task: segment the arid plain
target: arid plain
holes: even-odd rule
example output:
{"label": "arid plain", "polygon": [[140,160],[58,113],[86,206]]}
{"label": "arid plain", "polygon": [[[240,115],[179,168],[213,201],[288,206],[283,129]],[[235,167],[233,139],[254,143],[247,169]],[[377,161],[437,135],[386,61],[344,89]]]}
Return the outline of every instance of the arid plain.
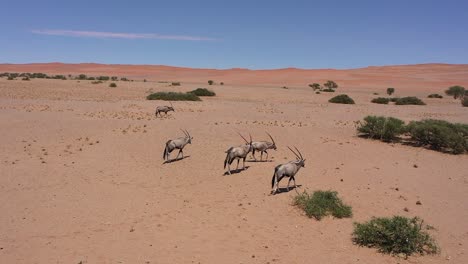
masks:
{"label": "arid plain", "polygon": [[[450,65],[436,64],[378,67],[348,70],[309,70],[291,69],[254,71],[243,69],[219,70],[177,68],[162,66],[144,66],[50,63],[52,64],[0,65],[0,72],[42,72],[52,74],[78,74],[119,76],[136,80],[132,82],[117,81],[117,88],[109,88],[109,82],[94,85],[89,81],[33,79],[29,81],[0,79],[0,128],[1,142],[0,163],[0,263],[422,263],[468,263],[468,155],[452,155],[396,143],[386,143],[357,137],[354,123],[368,115],[387,115],[408,121],[429,118],[468,123],[468,109],[452,98],[434,99],[425,98],[432,93],[441,93],[452,84],[468,87],[468,65]],[[371,216],[419,216],[436,229],[431,232],[442,249],[439,255],[402,258],[382,254],[373,249],[358,247],[350,241],[354,222],[367,221]],[[295,179],[301,186],[297,191],[336,190],[342,199],[353,208],[353,217],[348,219],[326,218],[320,221],[308,218],[291,204],[296,190],[270,196],[271,176],[276,165],[294,159],[286,146],[297,146],[308,160]],[[228,176],[224,175],[223,162],[227,148],[244,143],[235,131],[252,135],[254,140],[267,140],[266,131],[273,134],[279,150],[270,152],[270,162],[247,162],[248,170]],[[176,111],[163,118],[154,118],[154,108],[167,102],[145,100],[147,94],[158,91],[188,91],[199,87],[213,89],[218,96],[198,102],[173,102]],[[189,130],[195,139],[184,151],[188,158],[164,165],[162,155],[166,140],[183,135],[180,128]],[[418,96],[426,102],[425,106],[378,105],[370,102],[376,92],[383,96],[387,87],[396,87],[395,96]],[[334,80],[340,85],[335,94],[347,93],[356,101],[355,105],[330,104],[331,93],[316,94],[306,84]],[[182,85],[173,87],[161,81],[180,81]],[[207,85],[209,79],[225,84]]]}

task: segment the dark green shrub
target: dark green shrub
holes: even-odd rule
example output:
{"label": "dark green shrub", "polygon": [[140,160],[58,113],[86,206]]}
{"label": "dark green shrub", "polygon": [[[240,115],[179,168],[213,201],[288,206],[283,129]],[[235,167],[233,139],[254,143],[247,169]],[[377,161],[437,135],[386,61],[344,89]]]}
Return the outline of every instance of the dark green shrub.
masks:
{"label": "dark green shrub", "polygon": [[147,98],[149,100],[156,100],[175,101],[202,101],[199,97],[194,94],[190,93],[170,92],[159,92],[148,95]]}
{"label": "dark green shrub", "polygon": [[128,79],[124,77],[123,78],[122,76],[121,81],[128,81]]}
{"label": "dark green shrub", "polygon": [[420,121],[413,121],[408,124],[406,128],[407,133],[410,135],[412,140],[418,145],[423,146],[427,146],[435,150],[452,152],[454,154],[459,154],[468,151],[468,124],[462,124],[452,123],[442,120],[427,119]]}
{"label": "dark green shrub", "polygon": [[98,80],[105,81],[111,80],[110,79],[110,77],[108,76],[100,76],[95,78]]}
{"label": "dark green shrub", "polygon": [[117,87],[117,84],[115,83],[110,83],[109,87],[113,88]]}
{"label": "dark green shrub", "polygon": [[179,86],[182,84],[179,82],[172,82],[171,85],[174,86]]}
{"label": "dark green shrub", "polygon": [[399,216],[395,216],[391,218],[376,218],[364,223],[355,223],[353,235],[353,240],[357,245],[373,248],[377,248],[380,252],[390,254],[404,254],[406,257],[415,253],[422,254],[435,254],[439,252],[439,249],[434,240],[423,228],[427,228],[419,218],[410,218]]}
{"label": "dark green shrub", "polygon": [[334,89],[326,88],[328,89],[323,89],[319,91],[326,92],[335,92],[335,90]]}
{"label": "dark green shrub", "polygon": [[293,205],[298,207],[305,211],[306,215],[311,218],[313,217],[318,220],[320,220],[327,215],[331,215],[337,218],[344,218],[352,216],[352,208],[349,206],[344,204],[338,196],[338,193],[335,191],[316,191],[311,195],[305,192],[296,196],[293,201]]}
{"label": "dark green shrub", "polygon": [[320,90],[321,89],[321,85],[317,83],[312,83],[314,84],[309,84],[309,88],[310,87],[315,91],[316,90]]}
{"label": "dark green shrub", "polygon": [[425,105],[425,103],[420,99],[416,97],[403,97],[396,100],[395,104],[398,105]]}
{"label": "dark green shrub", "polygon": [[212,80],[208,80],[208,84],[211,85],[215,84],[214,83],[214,81]]}
{"label": "dark green shrub", "polygon": [[461,101],[462,106],[467,107],[468,107],[468,96],[465,96]]}
{"label": "dark green shrub", "polygon": [[94,81],[90,83],[94,84],[100,84],[104,82],[101,81]]}
{"label": "dark green shrub", "polygon": [[379,98],[375,98],[371,100],[372,103],[383,104],[388,104],[390,100],[390,99],[382,97],[377,97]]}
{"label": "dark green shrub", "polygon": [[387,88],[387,90],[386,91],[389,96],[391,96],[395,91],[395,89],[393,88]]}
{"label": "dark green shrub", "polygon": [[404,122],[402,120],[390,117],[378,116],[368,116],[364,118],[364,122],[358,122],[357,130],[360,134],[370,138],[377,139],[388,142],[394,140],[400,135],[405,132]]}
{"label": "dark green shrub", "polygon": [[97,79],[94,77],[88,77],[87,80],[93,80],[93,81]]}
{"label": "dark green shrub", "polygon": [[224,82],[220,82],[220,85],[224,85]]}
{"label": "dark green shrub", "polygon": [[338,88],[337,82],[336,84],[334,81],[329,80],[323,85],[329,89],[334,89]]}
{"label": "dark green shrub", "polygon": [[79,80],[86,80],[87,78],[88,77],[84,74],[80,74],[77,78]]}
{"label": "dark green shrub", "polygon": [[15,80],[15,78],[11,76],[8,76],[7,80]]}
{"label": "dark green shrub", "polygon": [[462,97],[464,95],[465,91],[464,87],[460,86],[456,85],[458,86],[452,86],[448,88],[445,92],[446,94],[454,97],[454,99],[456,99]]}
{"label": "dark green shrub", "polygon": [[329,102],[333,103],[344,104],[355,104],[354,100],[347,95],[346,94],[343,94],[336,96],[330,99]]}
{"label": "dark green shrub", "polygon": [[112,76],[111,79],[113,81],[118,81],[118,77],[116,76]]}
{"label": "dark green shrub", "polygon": [[316,94],[320,94],[320,91],[316,91]]}
{"label": "dark green shrub", "polygon": [[189,92],[190,93],[192,93],[198,96],[214,96],[216,95],[215,92],[212,91],[205,88],[198,88],[194,90]]}
{"label": "dark green shrub", "polygon": [[401,98],[398,97],[392,97],[394,98],[389,98],[390,102],[394,102],[399,101],[397,100]]}
{"label": "dark green shrub", "polygon": [[428,98],[443,98],[443,96],[438,94],[432,94],[428,95]]}

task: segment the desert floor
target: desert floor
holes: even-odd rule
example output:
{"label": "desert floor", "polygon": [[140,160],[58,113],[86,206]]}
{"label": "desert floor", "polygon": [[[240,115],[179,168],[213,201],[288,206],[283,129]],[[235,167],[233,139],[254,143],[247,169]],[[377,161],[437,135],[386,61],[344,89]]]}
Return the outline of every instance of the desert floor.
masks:
{"label": "desert floor", "polygon": [[[335,95],[343,91],[355,99],[357,105],[339,105],[326,102],[333,94],[314,94],[309,87],[297,85],[282,89],[280,85],[210,85],[217,94],[215,98],[203,98],[203,102],[172,102],[177,111],[163,118],[154,118],[154,108],[166,102],[145,100],[145,95],[155,91],[188,91],[198,87],[207,87],[205,79],[195,82],[183,82],[179,88],[155,81],[117,82],[118,88],[109,88],[108,83],[92,85],[90,81],[52,80],[10,81],[0,78],[0,128],[1,142],[0,163],[0,263],[387,263],[468,263],[468,155],[452,155],[399,144],[389,144],[357,137],[354,122],[370,114],[394,116],[406,121],[433,118],[468,123],[468,111],[452,98],[426,99],[427,95],[434,92],[442,93],[445,87],[434,85],[427,88],[416,84],[403,88],[395,86],[397,96],[415,95],[425,99],[427,106],[378,105],[370,103],[374,92],[385,95],[385,87],[350,86],[340,87]],[[389,216],[393,215],[418,216],[437,229],[432,232],[442,249],[441,255],[404,259],[381,254],[372,249],[355,246],[350,239],[354,222],[368,220],[373,216]],[[311,220],[291,204],[293,196],[305,190],[336,190],[346,203],[352,206],[354,215],[351,219],[327,218],[321,221]],[[279,148],[270,152],[270,162],[247,162],[248,170],[228,176],[224,175],[223,162],[227,148],[244,143],[235,131],[252,135],[254,140],[268,140],[265,130],[272,134]],[[297,146],[306,158],[306,165],[296,177],[299,189],[270,196],[270,183],[275,165],[294,159],[286,146]],[[194,138],[193,143],[185,148],[186,159],[163,165],[162,154],[166,140],[182,135],[181,128],[188,129]]]}

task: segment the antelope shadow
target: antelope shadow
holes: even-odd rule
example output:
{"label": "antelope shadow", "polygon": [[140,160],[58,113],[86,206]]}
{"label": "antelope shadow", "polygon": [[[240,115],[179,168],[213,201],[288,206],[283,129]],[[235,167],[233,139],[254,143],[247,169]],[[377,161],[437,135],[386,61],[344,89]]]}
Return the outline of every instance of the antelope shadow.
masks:
{"label": "antelope shadow", "polygon": [[[242,168],[234,170],[231,170],[231,174],[237,174],[248,169],[249,168],[251,167],[249,166],[245,166],[245,167],[243,170]],[[226,172],[222,175],[224,176],[229,175],[229,174],[230,173]]]}
{"label": "antelope shadow", "polygon": [[171,159],[163,162],[163,164],[167,164],[179,161],[190,157],[191,156],[183,156],[185,157],[180,157],[175,159]]}

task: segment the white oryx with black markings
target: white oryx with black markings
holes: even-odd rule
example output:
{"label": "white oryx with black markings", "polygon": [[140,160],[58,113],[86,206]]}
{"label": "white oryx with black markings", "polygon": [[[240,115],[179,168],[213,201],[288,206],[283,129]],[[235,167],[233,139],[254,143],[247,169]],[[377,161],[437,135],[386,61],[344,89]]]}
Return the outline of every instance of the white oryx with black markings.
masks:
{"label": "white oryx with black markings", "polygon": [[276,150],[277,148],[274,140],[271,135],[267,132],[266,131],[267,134],[270,138],[272,142],[264,141],[258,141],[252,142],[253,149],[252,151],[252,155],[256,162],[257,160],[255,156],[255,151],[259,151],[261,154],[260,162],[261,160],[262,162],[263,153],[266,153],[267,157],[266,156],[266,160],[268,160],[268,154],[267,150],[271,149]]}
{"label": "white oryx with black markings", "polygon": [[239,163],[241,158],[243,161],[243,168],[241,169],[245,169],[245,161],[247,156],[249,152],[251,152],[253,148],[252,145],[252,138],[250,134],[249,133],[250,138],[250,142],[248,141],[239,133],[239,134],[244,140],[246,144],[237,147],[233,147],[229,148],[226,152],[227,154],[224,163],[224,168],[228,168],[227,172],[230,176],[231,175],[231,171],[230,166],[231,165],[233,161],[237,159],[237,165],[236,170],[238,170]]}
{"label": "white oryx with black markings", "polygon": [[171,106],[157,106],[156,108],[155,115],[157,118],[158,114],[162,117],[162,114],[160,113],[164,112],[167,116],[167,112],[171,111],[175,112],[175,111],[171,102],[170,101]]}
{"label": "white oryx with black markings", "polygon": [[305,167],[305,160],[299,150],[295,147],[297,153],[289,147],[288,148],[296,155],[296,160],[283,164],[276,166],[271,182],[272,188],[272,194],[276,194],[279,189],[279,182],[285,177],[289,177],[289,178],[287,187],[288,192],[291,180],[295,181],[294,182],[294,187],[297,187],[295,180],[295,176],[301,167]]}
{"label": "white oryx with black markings", "polygon": [[182,155],[182,160],[184,157],[183,151],[184,147],[188,144],[190,144],[193,142],[191,141],[193,138],[186,129],[185,131],[181,129],[185,136],[172,140],[167,140],[163,155],[163,159],[167,161],[169,160],[170,153],[175,149],[179,149],[179,151],[175,159],[177,159],[181,153]]}

